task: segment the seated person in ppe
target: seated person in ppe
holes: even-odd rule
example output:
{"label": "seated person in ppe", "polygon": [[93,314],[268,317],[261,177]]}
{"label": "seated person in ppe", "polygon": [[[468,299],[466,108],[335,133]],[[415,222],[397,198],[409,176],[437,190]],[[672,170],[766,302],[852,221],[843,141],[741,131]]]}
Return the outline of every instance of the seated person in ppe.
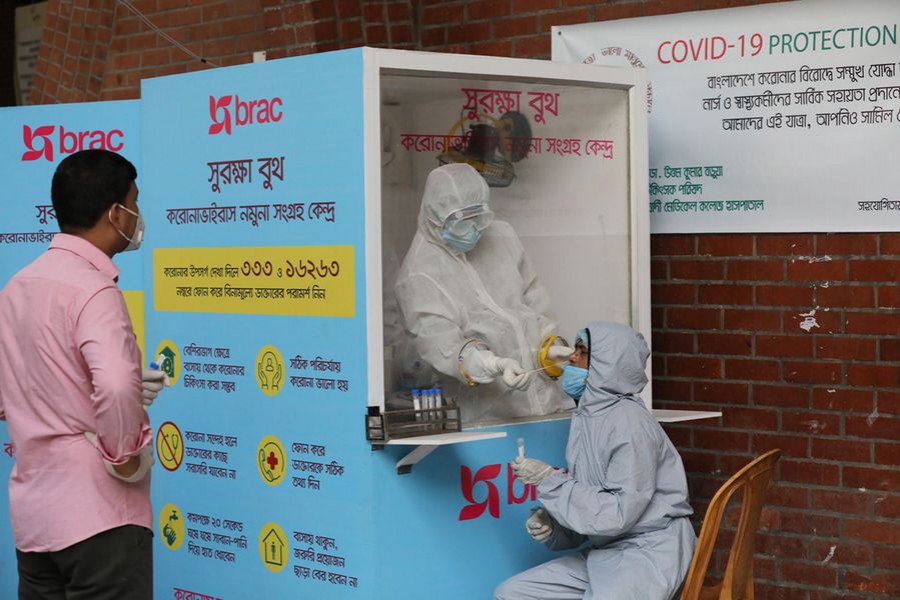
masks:
{"label": "seated person in ppe", "polygon": [[444,165],[432,171],[427,178],[416,233],[397,277],[396,294],[407,327],[420,357],[440,373],[445,394],[456,401],[466,423],[549,414],[573,408],[573,404],[547,375],[527,372],[546,365],[537,358],[543,346],[543,358],[551,363],[571,353],[558,346],[547,349],[557,325],[549,315],[549,298],[531,266],[520,241],[509,224],[494,219],[489,207],[489,189],[483,178],[468,163]]}
{"label": "seated person in ppe", "polygon": [[624,325],[594,322],[579,334],[574,352],[564,370],[563,387],[579,403],[572,417],[566,453],[568,471],[557,470],[533,458],[516,458],[512,468],[522,482],[535,485],[541,505],[528,519],[525,526],[531,537],[554,550],[584,548],[521,573],[502,583],[495,591],[495,600],[585,600],[668,600],[674,597],[689,568],[696,539],[689,517],[692,513],[684,468],[677,451],[638,395],[647,383],[644,367],[650,351],[641,334]]}

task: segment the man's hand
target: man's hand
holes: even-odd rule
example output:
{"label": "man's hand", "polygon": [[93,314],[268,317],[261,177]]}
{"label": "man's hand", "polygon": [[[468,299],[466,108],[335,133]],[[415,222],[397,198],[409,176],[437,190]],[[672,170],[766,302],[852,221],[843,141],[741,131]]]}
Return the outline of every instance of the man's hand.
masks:
{"label": "man's hand", "polygon": [[156,398],[165,385],[166,373],[161,370],[143,368],[142,371],[142,396],[141,403],[146,406],[150,406]]}

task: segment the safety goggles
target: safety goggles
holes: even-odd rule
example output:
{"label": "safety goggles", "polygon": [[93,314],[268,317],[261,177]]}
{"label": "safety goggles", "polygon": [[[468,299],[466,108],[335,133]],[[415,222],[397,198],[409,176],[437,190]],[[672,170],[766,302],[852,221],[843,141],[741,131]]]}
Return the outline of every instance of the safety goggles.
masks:
{"label": "safety goggles", "polygon": [[480,232],[487,228],[492,222],[495,214],[487,208],[487,205],[481,204],[466,207],[453,212],[446,219],[443,226],[445,230],[455,235],[460,236],[464,235],[470,231],[473,227]]}

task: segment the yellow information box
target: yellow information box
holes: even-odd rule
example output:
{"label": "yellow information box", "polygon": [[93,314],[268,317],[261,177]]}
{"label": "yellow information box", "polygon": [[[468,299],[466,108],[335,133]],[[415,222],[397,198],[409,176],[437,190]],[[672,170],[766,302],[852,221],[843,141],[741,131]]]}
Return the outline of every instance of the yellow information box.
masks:
{"label": "yellow information box", "polygon": [[283,246],[188,248],[156,248],[153,256],[154,288],[154,306],[157,311],[342,317],[353,317],[355,313],[355,258],[353,245],[334,246]]}

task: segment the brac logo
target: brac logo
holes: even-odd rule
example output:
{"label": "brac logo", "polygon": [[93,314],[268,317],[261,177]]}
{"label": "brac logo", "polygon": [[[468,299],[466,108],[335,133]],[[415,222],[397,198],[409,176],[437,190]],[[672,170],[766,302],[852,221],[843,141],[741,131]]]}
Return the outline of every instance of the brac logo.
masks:
{"label": "brac logo", "polygon": [[58,127],[58,136],[54,136],[58,126],[51,125],[40,126],[33,129],[28,125],[23,125],[23,140],[26,150],[21,157],[21,161],[31,161],[43,158],[49,161],[53,161],[55,148],[62,156],[86,149],[103,149],[119,152],[124,146],[124,133],[118,129],[114,129],[107,131],[99,130],[67,131],[62,125]]}
{"label": "brac logo", "polygon": [[278,97],[258,99],[243,101],[236,95],[228,95],[218,98],[209,96],[209,110],[212,123],[208,130],[208,135],[215,135],[224,131],[227,135],[231,135],[233,127],[255,124],[271,123],[280,121],[283,115],[282,109],[283,101]]}
{"label": "brac logo", "polygon": [[[461,493],[468,504],[461,509],[459,515],[459,521],[476,519],[487,511],[494,519],[499,519],[500,513],[500,492],[494,480],[501,474],[502,464],[492,464],[480,468],[473,476],[472,471],[468,466],[462,465],[460,473],[461,479]],[[506,505],[521,504],[527,501],[536,501],[536,488],[532,485],[524,485],[519,482],[518,487],[522,487],[520,493],[516,494],[516,481],[511,465],[506,464]],[[482,482],[488,496],[480,502],[475,500],[476,485]]]}

